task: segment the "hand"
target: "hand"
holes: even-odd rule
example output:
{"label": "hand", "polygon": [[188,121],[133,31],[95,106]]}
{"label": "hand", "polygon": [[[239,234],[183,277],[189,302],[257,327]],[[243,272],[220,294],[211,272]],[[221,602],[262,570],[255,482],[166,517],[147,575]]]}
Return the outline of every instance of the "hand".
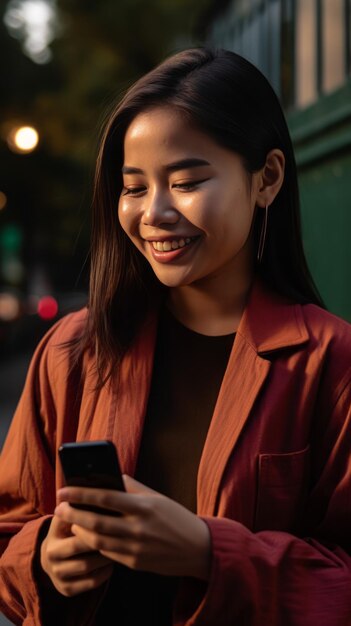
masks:
{"label": "hand", "polygon": [[[165,575],[191,576],[206,580],[209,576],[210,562],[210,535],[208,527],[204,521],[181,505],[142,484],[128,476],[123,476],[126,492],[94,488],[66,487],[57,492],[59,504],[54,513],[72,526],[72,533],[92,550],[98,550],[102,555],[127,566],[133,569],[144,570]],[[122,513],[119,517],[69,507],[68,501],[74,503],[81,503],[98,506]]]}
{"label": "hand", "polygon": [[111,575],[113,571],[113,565],[110,560],[97,551],[92,551],[90,547],[78,537],[72,534],[70,524],[66,524],[59,517],[53,516],[47,535],[41,545],[40,562],[42,568],[58,591],[65,596],[73,596],[96,588],[103,584]]}

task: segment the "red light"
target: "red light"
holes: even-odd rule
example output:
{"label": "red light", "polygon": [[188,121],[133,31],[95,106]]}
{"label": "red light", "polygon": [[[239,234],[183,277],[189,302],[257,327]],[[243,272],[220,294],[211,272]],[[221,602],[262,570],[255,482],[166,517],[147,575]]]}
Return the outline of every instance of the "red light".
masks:
{"label": "red light", "polygon": [[55,317],[58,311],[58,304],[55,298],[48,296],[40,298],[37,309],[38,314],[42,319],[47,320],[51,319]]}

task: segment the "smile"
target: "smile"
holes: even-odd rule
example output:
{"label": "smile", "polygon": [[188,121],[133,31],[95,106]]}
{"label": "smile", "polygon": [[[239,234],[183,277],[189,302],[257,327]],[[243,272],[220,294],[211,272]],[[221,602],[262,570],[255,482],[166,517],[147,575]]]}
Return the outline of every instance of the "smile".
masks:
{"label": "smile", "polygon": [[152,241],[151,243],[154,250],[161,252],[167,252],[176,250],[180,248],[184,248],[185,246],[190,244],[196,237],[188,237],[186,238],[181,238],[177,240],[176,239],[172,240],[163,241]]}

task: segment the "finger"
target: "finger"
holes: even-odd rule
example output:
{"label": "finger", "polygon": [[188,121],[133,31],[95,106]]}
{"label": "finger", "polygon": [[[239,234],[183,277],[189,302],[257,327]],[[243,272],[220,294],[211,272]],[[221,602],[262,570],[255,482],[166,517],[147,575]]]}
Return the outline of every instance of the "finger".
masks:
{"label": "finger", "polygon": [[[77,509],[71,506],[66,502],[62,502],[55,510],[55,515],[65,520],[65,522],[83,527],[99,534],[126,536],[130,534],[131,524],[121,517],[117,517],[84,510]],[[74,532],[72,526],[70,532]]]}
{"label": "finger", "polygon": [[71,532],[71,523],[64,520],[61,517],[54,515],[51,522],[47,536],[50,546],[50,551],[55,552],[56,549],[64,555],[64,558],[77,554],[86,552],[88,550],[88,546],[86,545]]}
{"label": "finger", "polygon": [[148,566],[139,562],[134,555],[128,552],[125,553],[120,551],[119,552],[115,551],[115,552],[102,551],[100,552],[108,557],[112,560],[120,564],[124,565],[130,569],[136,570],[137,569],[141,570],[145,570],[149,569]]}
{"label": "finger", "polygon": [[58,577],[62,580],[68,580],[76,578],[85,578],[101,568],[106,568],[106,566],[111,566],[111,559],[97,551],[88,553],[84,558],[72,558],[59,563],[53,567],[53,571],[57,577]]}
{"label": "finger", "polygon": [[153,494],[158,494],[150,490],[146,493],[126,493],[121,491],[108,489],[71,487],[65,487],[57,492],[59,504],[55,511],[56,514],[62,502],[69,502],[75,504],[84,504],[89,506],[95,506],[124,514],[139,514],[143,512],[146,507],[147,510],[149,503],[148,497],[149,491]]}
{"label": "finger", "polygon": [[94,550],[98,550],[100,552],[105,552],[109,554],[112,559],[116,560],[116,554],[128,555],[134,552],[133,545],[135,548],[135,541],[121,537],[109,535],[98,534],[90,530],[77,525],[73,525],[72,528],[74,532],[77,536]]}
{"label": "finger", "polygon": [[51,542],[48,547],[47,551],[48,555],[51,561],[59,561],[69,559],[78,555],[85,555],[92,552],[90,546],[83,542],[81,538],[74,534],[72,534],[70,538],[63,540],[59,542]]}
{"label": "finger", "polygon": [[57,491],[57,499],[58,505],[63,502],[69,502],[73,504],[81,504],[93,507],[99,507],[102,509],[107,509],[115,513],[122,513],[123,506],[125,507],[125,503],[123,504],[123,497],[119,499],[119,495],[126,496],[127,494],[116,490],[95,488],[66,487]]}
{"label": "finger", "polygon": [[123,474],[123,479],[126,490],[129,493],[143,493],[148,494],[161,495],[161,494],[140,482],[128,475]]}
{"label": "finger", "polygon": [[108,565],[98,569],[84,577],[65,581],[60,581],[58,589],[64,596],[70,597],[89,591],[91,591],[99,587],[111,577],[113,570],[113,565]]}
{"label": "finger", "polygon": [[51,521],[50,526],[48,533],[51,537],[58,538],[64,538],[72,536],[71,529],[71,525],[63,520],[63,519],[58,517],[54,515]]}

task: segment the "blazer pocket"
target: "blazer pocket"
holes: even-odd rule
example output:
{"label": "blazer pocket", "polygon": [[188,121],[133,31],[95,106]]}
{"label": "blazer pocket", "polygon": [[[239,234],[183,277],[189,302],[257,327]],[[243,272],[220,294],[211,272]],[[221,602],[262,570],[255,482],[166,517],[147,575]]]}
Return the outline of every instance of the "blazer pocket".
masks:
{"label": "blazer pocket", "polygon": [[302,450],[283,454],[259,454],[258,465],[258,486],[255,519],[255,530],[270,530],[291,531],[297,529],[302,516],[308,490],[310,471],[310,445]]}

